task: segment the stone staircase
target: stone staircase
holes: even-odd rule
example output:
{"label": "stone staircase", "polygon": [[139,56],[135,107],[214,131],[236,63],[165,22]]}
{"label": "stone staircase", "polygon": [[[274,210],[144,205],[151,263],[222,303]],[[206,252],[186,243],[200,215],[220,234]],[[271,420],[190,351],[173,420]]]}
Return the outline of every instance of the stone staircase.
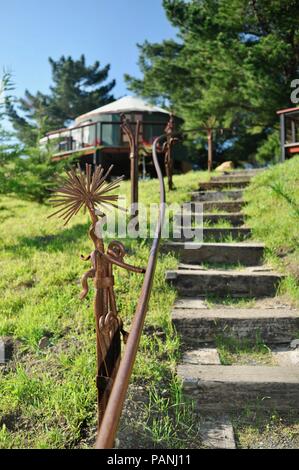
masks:
{"label": "stone staircase", "polygon": [[[203,228],[203,242],[191,245],[186,238],[165,243],[163,250],[176,252],[181,262],[177,269],[166,273],[166,278],[177,290],[178,298],[173,308],[172,321],[182,340],[182,360],[177,369],[178,376],[182,379],[185,394],[193,399],[196,407],[204,418],[203,433],[207,447],[234,447],[233,432],[227,417],[231,413],[239,413],[245,409],[285,411],[299,409],[299,355],[290,350],[290,342],[299,336],[299,313],[289,305],[282,304],[276,295],[282,276],[263,264],[264,245],[247,240],[251,234],[250,228],[244,225],[243,203],[243,190],[256,173],[243,171],[212,178],[209,183],[200,183],[198,192],[191,193],[192,202],[202,202],[204,211],[203,222],[209,225]],[[273,351],[273,364],[222,365],[215,341],[219,337],[256,342],[257,337]],[[229,306],[222,299],[252,299],[252,306],[243,308],[235,307],[233,301]],[[231,223],[231,228],[218,226],[222,221]],[[210,307],[209,298],[216,299]],[[280,355],[275,353],[276,347],[280,348]],[[207,415],[209,425],[206,433]],[[225,435],[231,436],[227,442]]]}

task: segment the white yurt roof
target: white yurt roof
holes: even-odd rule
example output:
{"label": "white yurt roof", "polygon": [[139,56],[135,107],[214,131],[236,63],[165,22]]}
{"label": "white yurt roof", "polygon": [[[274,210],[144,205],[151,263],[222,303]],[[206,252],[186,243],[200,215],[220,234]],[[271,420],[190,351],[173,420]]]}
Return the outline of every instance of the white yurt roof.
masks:
{"label": "white yurt roof", "polygon": [[113,114],[135,112],[158,112],[160,113],[171,114],[166,110],[157,106],[150,105],[138,97],[126,96],[122,98],[109,104],[91,111],[76,118],[76,123],[90,119],[91,119],[98,115],[103,114]]}

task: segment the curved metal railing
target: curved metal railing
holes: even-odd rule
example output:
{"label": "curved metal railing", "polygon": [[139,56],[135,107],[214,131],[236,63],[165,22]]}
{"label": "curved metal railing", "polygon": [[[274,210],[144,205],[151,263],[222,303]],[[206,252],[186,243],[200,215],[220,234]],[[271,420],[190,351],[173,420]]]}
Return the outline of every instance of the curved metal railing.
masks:
{"label": "curved metal railing", "polygon": [[159,181],[160,189],[160,207],[158,220],[154,240],[150,252],[149,259],[140,296],[138,302],[124,354],[119,367],[104,415],[100,427],[96,442],[96,449],[106,449],[113,448],[117,431],[125,400],[142,333],[143,328],[151,294],[156,266],[165,214],[165,202],[166,202],[164,182],[162,172],[159,165],[157,154],[157,146],[159,141],[166,136],[163,135],[155,139],[153,146],[153,160]]}

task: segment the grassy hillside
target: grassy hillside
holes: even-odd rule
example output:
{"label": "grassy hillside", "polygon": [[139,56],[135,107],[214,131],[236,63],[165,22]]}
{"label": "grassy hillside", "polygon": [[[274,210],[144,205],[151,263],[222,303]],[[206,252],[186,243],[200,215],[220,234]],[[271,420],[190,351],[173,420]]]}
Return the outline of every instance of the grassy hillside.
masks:
{"label": "grassy hillside", "polygon": [[[89,266],[80,260],[80,254],[88,254],[93,246],[87,235],[90,224],[86,215],[80,214],[65,228],[59,220],[46,218],[53,210],[47,205],[40,205],[15,198],[0,198],[0,266],[1,270],[0,335],[12,338],[16,351],[12,360],[4,367],[0,366],[0,448],[60,448],[89,447],[93,445],[96,427],[95,353],[95,338],[91,288],[87,301],[79,302],[80,278]],[[183,401],[175,375],[175,365],[178,359],[179,341],[172,328],[169,314],[175,298],[175,291],[165,283],[165,271],[178,265],[175,256],[160,254],[152,299],[134,372],[128,405],[121,428],[122,444],[128,447],[159,447],[174,448],[190,446],[198,447],[198,423],[193,421],[191,407]],[[283,287],[294,299],[299,298],[296,280],[298,261],[298,192],[299,158],[257,176],[246,192],[248,204],[247,212],[255,237],[266,242],[268,248],[267,257],[289,273]],[[115,269],[117,299],[119,311],[128,330],[133,316],[143,280],[141,276]],[[168,195],[168,201],[180,203],[188,200],[188,193],[198,187],[198,181],[208,179],[207,173],[191,173],[175,177],[176,190]],[[146,266],[151,243],[143,240],[125,240],[128,253],[127,261],[138,266]],[[159,201],[158,184],[155,180],[140,183],[140,200],[146,204]],[[123,182],[119,193],[129,198],[129,182]]]}
{"label": "grassy hillside", "polygon": [[[88,446],[93,445],[96,419],[95,358],[95,339],[91,288],[87,301],[79,302],[80,278],[90,266],[80,260],[80,254],[89,254],[93,246],[88,237],[89,220],[85,214],[78,215],[67,227],[63,227],[61,221],[47,218],[53,210],[48,206],[20,200],[16,198],[1,198],[0,205],[0,266],[1,270],[0,335],[12,338],[16,349],[16,354],[6,367],[0,367],[0,448],[64,448]],[[173,373],[178,349],[178,341],[172,329],[170,318],[170,310],[176,294],[165,282],[165,270],[176,266],[177,260],[172,255],[160,255],[154,289],[140,351],[134,371],[133,385],[141,387],[151,398],[151,407],[157,410],[157,416],[144,410],[143,422],[134,419],[133,424],[144,437],[144,442],[137,442],[141,446],[180,446],[178,425],[183,422],[182,413],[188,418],[185,406],[180,403],[180,393]],[[128,273],[115,268],[117,298],[119,311],[128,330],[135,310],[144,276]],[[143,240],[125,240],[128,251],[127,262],[139,266],[146,266],[151,243]],[[170,202],[187,200],[187,193],[198,186],[199,173],[175,177],[177,190],[169,195]],[[158,181],[153,180],[140,184],[140,200],[147,204],[159,201]],[[128,197],[130,187],[128,182],[123,182],[120,193]],[[161,400],[156,390],[161,387],[169,391]],[[175,411],[171,419],[167,410],[172,406]],[[41,342],[42,338],[47,344],[43,349]],[[153,335],[157,331],[162,334]]]}
{"label": "grassy hillside", "polygon": [[255,177],[245,193],[245,198],[248,204],[245,209],[248,217],[248,225],[253,228],[253,237],[266,243],[267,251],[267,259],[284,271],[287,276],[281,287],[281,291],[290,294],[294,301],[299,305],[299,289],[298,285],[299,277],[299,156],[298,156],[274,167]]}

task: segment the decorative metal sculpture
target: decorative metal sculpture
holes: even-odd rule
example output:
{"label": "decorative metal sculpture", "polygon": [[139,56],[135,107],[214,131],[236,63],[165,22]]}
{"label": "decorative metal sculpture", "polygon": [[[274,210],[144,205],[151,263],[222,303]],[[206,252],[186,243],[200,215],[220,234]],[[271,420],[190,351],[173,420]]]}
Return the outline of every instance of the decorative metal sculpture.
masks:
{"label": "decorative metal sculpture", "polygon": [[138,199],[139,195],[138,188],[138,175],[139,153],[139,137],[141,122],[137,120],[135,132],[129,122],[125,114],[121,114],[121,127],[122,131],[126,134],[129,142],[130,152],[130,161],[131,163],[130,168],[131,190],[131,204],[132,210],[131,215],[134,217],[138,217],[138,211],[134,210],[133,208],[136,203],[137,205],[139,201]]}
{"label": "decorative metal sculpture", "polygon": [[145,270],[124,263],[125,247],[117,241],[112,241],[109,245],[106,252],[102,235],[102,228],[105,215],[98,207],[105,209],[109,207],[119,208],[118,203],[119,196],[110,193],[119,188],[119,184],[123,177],[118,178],[108,184],[106,180],[113,167],[108,170],[105,175],[102,167],[95,167],[92,175],[92,166],[87,164],[85,174],[79,169],[68,172],[67,177],[56,191],[52,199],[53,205],[59,208],[52,216],[57,215],[65,221],[65,225],[83,208],[88,210],[92,221],[89,234],[94,244],[94,249],[88,257],[80,257],[85,261],[91,261],[92,268],[85,273],[82,278],[82,290],[80,298],[85,299],[88,293],[88,280],[93,279],[95,288],[94,311],[96,327],[97,367],[97,376],[96,381],[98,392],[98,425],[99,427],[112,387],[114,378],[119,366],[121,355],[121,334],[125,343],[128,335],[123,328],[123,323],[118,314],[114,289],[113,265],[117,266],[136,273],[144,273]]}
{"label": "decorative metal sculpture", "polygon": [[173,182],[173,147],[179,140],[178,138],[174,137],[175,123],[174,117],[171,113],[169,120],[165,129],[166,140],[163,146],[163,149],[165,165],[166,174],[168,179],[168,185],[170,191],[175,189]]}
{"label": "decorative metal sculpture", "polygon": [[[121,114],[121,126],[122,130],[127,136],[129,142],[131,165],[130,175],[131,183],[131,205],[138,203],[138,167],[140,146],[139,139],[141,121],[137,121],[135,133],[125,114]],[[172,113],[165,129],[166,139],[161,151],[164,153],[165,168],[168,181],[169,190],[174,190],[173,177],[173,146],[180,140],[176,137],[174,137],[175,127],[175,121],[174,116]],[[138,212],[134,211],[131,216],[138,217]],[[144,148],[143,150],[149,155],[151,152]]]}

